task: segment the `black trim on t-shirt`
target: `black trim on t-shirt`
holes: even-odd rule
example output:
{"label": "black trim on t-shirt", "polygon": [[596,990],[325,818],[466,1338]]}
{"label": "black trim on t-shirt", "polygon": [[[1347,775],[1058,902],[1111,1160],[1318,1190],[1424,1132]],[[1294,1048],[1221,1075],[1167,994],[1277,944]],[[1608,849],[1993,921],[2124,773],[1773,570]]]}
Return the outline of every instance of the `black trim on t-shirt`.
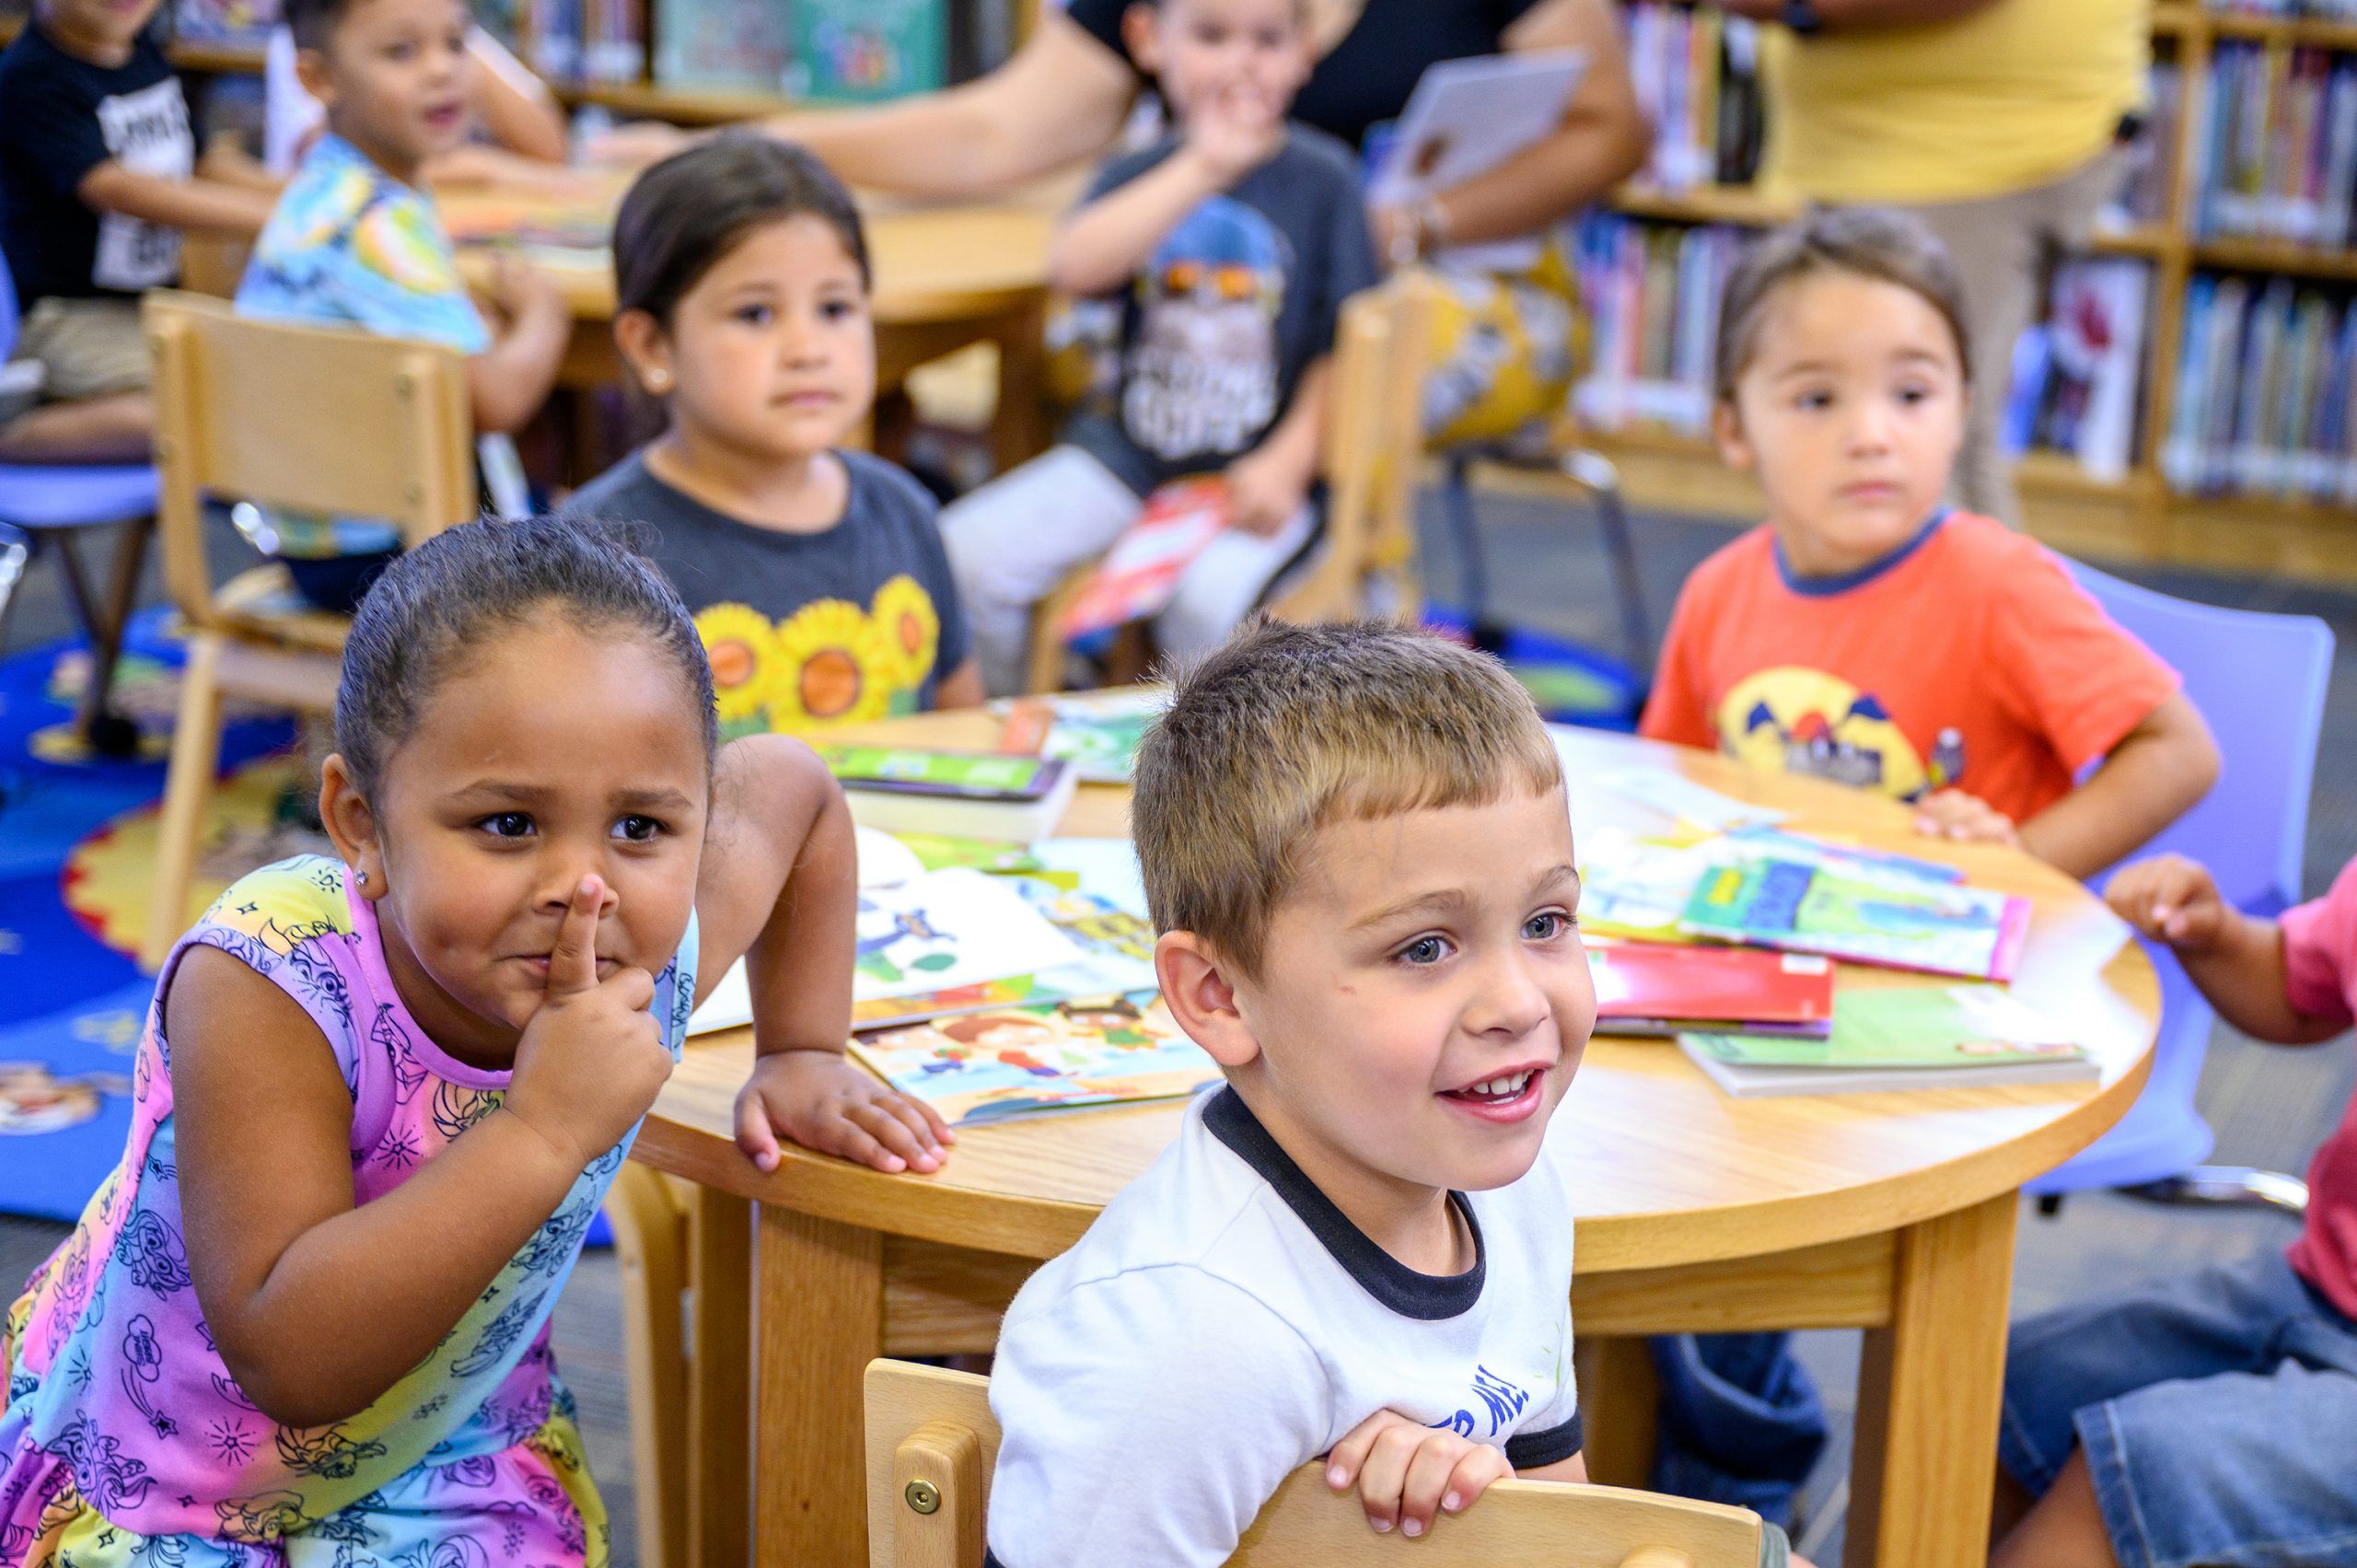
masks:
{"label": "black trim on t-shirt", "polygon": [[1267,1181],[1347,1273],[1382,1305],[1403,1317],[1433,1322],[1460,1316],[1479,1303],[1486,1272],[1486,1255],[1480,1226],[1466,1195],[1451,1191],[1447,1198],[1467,1226],[1476,1252],[1472,1268],[1455,1275],[1428,1275],[1408,1268],[1373,1241],[1324,1194],[1268,1132],[1231,1086],[1225,1086],[1207,1100],[1202,1119],[1213,1134]]}
{"label": "black trim on t-shirt", "polygon": [[1507,1461],[1518,1472],[1545,1467],[1571,1458],[1584,1447],[1584,1417],[1577,1409],[1567,1421],[1550,1429],[1519,1432],[1508,1439],[1504,1449]]}

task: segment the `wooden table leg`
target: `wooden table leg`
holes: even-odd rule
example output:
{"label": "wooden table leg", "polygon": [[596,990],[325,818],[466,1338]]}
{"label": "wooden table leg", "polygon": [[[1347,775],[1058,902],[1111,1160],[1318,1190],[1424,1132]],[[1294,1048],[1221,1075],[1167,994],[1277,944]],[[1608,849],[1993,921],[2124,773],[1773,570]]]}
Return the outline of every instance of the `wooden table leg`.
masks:
{"label": "wooden table leg", "polygon": [[1648,1485],[1657,1438],[1657,1412],[1660,1387],[1644,1338],[1620,1335],[1575,1340],[1580,1365],[1580,1409],[1585,1422],[1585,1458],[1589,1480],[1598,1484],[1641,1489]]}
{"label": "wooden table leg", "polygon": [[999,391],[992,435],[997,473],[1005,474],[1048,447],[1046,402],[1048,373],[1045,305],[1042,299],[1008,313],[995,323],[992,336],[998,344],[1000,356]]}
{"label": "wooden table leg", "polygon": [[1865,1333],[1844,1562],[1852,1568],[1978,1568],[1985,1562],[2001,1406],[2017,1196],[2008,1192],[1967,1209],[1908,1227],[1898,1234],[1890,1324]]}
{"label": "wooden table leg", "polygon": [[865,1366],[882,1352],[884,1284],[879,1235],[765,1205],[760,1210],[756,1309],[759,1388],[754,1442],[757,1562],[805,1568],[865,1568],[866,1554],[863,1381]]}
{"label": "wooden table leg", "polygon": [[753,1221],[751,1202],[700,1184],[678,1181],[674,1185],[688,1211],[688,1279],[693,1288],[687,1419],[687,1564],[743,1568],[750,1560],[753,1433],[752,1411]]}

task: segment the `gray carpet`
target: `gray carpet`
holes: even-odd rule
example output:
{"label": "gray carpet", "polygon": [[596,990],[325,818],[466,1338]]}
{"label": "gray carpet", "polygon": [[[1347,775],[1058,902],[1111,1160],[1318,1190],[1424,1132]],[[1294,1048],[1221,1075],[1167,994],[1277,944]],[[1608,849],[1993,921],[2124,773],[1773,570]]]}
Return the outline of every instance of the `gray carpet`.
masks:
{"label": "gray carpet", "polygon": [[[2247,1255],[2288,1240],[2291,1224],[2270,1214],[2154,1207],[2131,1199],[2096,1194],[2073,1198],[2053,1220],[2025,1215],[2014,1287],[2016,1311],[2026,1312],[2130,1280]],[[2299,1172],[2357,1084],[2357,1057],[2344,1039],[2305,1052],[2265,1049],[2221,1028],[2204,1067],[2200,1103],[2219,1134],[2218,1159]],[[1480,537],[1495,590],[1492,610],[1503,619],[1608,646],[1619,645],[1619,589],[1590,518],[1531,501],[1488,495],[1481,505]],[[2319,756],[2307,851],[2307,891],[2317,892],[2357,845],[2357,594],[2285,582],[2107,565],[2169,593],[2222,605],[2315,614],[2332,624],[2340,648]],[[558,1357],[579,1400],[589,1455],[613,1518],[619,1562],[633,1559],[634,1527],[617,1274],[610,1253],[586,1255],[554,1318]],[[1817,1523],[1802,1542],[1826,1568],[1838,1565],[1849,1418],[1855,1403],[1857,1335],[1828,1332],[1800,1336],[1802,1350],[1838,1418],[1837,1444],[1808,1489]],[[1686,572],[1732,534],[1719,522],[1650,514],[1637,520],[1643,593],[1657,635]],[[39,567],[27,584],[7,639],[19,647],[70,629],[51,567]],[[61,1226],[0,1218],[0,1281],[20,1281],[64,1233]],[[1444,601],[1457,594],[1455,551],[1429,515],[1425,567],[1430,593]],[[215,548],[216,567],[238,561],[236,541],[226,534]],[[149,598],[161,598],[151,569]]]}

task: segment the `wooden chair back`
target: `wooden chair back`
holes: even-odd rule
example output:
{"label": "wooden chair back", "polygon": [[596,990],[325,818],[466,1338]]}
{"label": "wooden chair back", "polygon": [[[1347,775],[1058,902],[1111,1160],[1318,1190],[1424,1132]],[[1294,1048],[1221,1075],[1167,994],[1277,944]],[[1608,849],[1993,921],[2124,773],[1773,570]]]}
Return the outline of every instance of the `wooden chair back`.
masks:
{"label": "wooden chair back", "polygon": [[143,303],[144,323],[154,357],[159,508],[168,585],[182,615],[196,627],[251,631],[239,615],[217,604],[204,547],[200,508],[207,494],[302,511],[390,518],[410,544],[478,515],[470,407],[461,357],[447,347],[341,328],[303,326],[239,319],[226,301],[175,291],[151,293]]}
{"label": "wooden chair back", "polygon": [[1313,567],[1269,606],[1280,619],[1306,622],[1336,620],[1376,610],[1411,619],[1419,610],[1413,569],[1413,493],[1424,443],[1422,427],[1422,384],[1429,366],[1436,281],[1423,269],[1410,268],[1345,303],[1339,326],[1329,386],[1322,465],[1328,487],[1326,527]]}
{"label": "wooden chair back", "polygon": [[[1488,1568],[1504,1562],[1524,1568],[1758,1568],[1763,1526],[1750,1511],[1612,1488],[1517,1481],[1495,1483],[1466,1514],[1443,1519],[1430,1536],[1416,1540],[1370,1532],[1355,1497],[1331,1493],[1315,1462],[1293,1472],[1264,1508],[1229,1562],[1232,1568],[1336,1568],[1394,1558],[1427,1568]],[[881,1359],[870,1364],[865,1379],[870,1568],[980,1568],[988,1485],[1000,1443],[983,1377]]]}

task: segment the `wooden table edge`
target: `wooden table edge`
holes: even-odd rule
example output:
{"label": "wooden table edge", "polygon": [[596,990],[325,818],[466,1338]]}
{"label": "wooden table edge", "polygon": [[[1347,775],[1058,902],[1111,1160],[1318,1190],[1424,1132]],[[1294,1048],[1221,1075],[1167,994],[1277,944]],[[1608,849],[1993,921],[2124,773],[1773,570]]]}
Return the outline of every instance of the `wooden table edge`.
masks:
{"label": "wooden table edge", "polygon": [[[1649,1269],[1763,1256],[1901,1229],[2015,1191],[2092,1143],[2123,1116],[2149,1076],[2154,1053],[2148,1047],[2131,1068],[2051,1121],[2006,1143],[1887,1179],[1830,1191],[1699,1209],[1634,1212],[1578,1219],[1576,1251],[1582,1273]],[[1046,1260],[1070,1249],[1100,1211],[1091,1203],[1016,1196],[957,1186],[953,1151],[950,1179],[885,1173],[789,1146],[777,1171],[762,1175],[727,1140],[649,1115],[632,1156],[658,1169],[765,1204],[866,1230],[979,1250]]]}

